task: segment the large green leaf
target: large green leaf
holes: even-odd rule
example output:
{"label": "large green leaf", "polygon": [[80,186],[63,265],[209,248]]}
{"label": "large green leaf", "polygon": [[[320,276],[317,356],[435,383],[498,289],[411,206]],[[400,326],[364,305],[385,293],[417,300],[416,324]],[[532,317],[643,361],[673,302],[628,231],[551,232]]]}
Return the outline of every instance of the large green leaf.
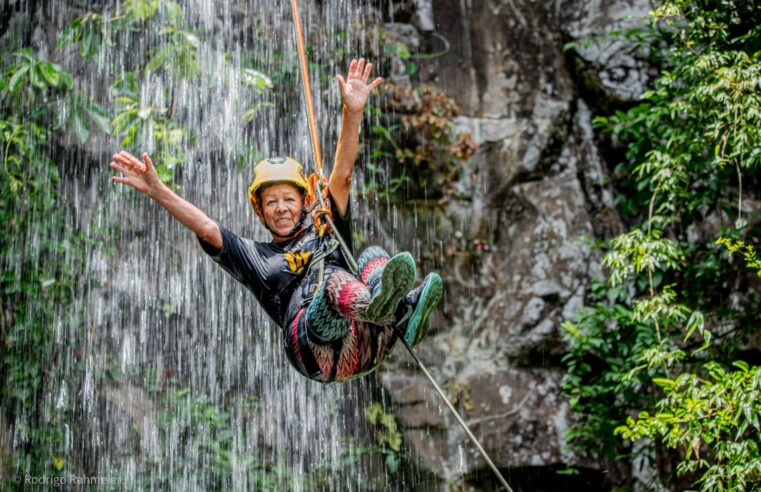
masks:
{"label": "large green leaf", "polygon": [[168,46],[164,46],[155,52],[154,56],[151,59],[145,66],[145,71],[146,75],[157,71],[166,63],[169,53],[170,48]]}
{"label": "large green leaf", "polygon": [[23,81],[25,76],[29,70],[29,65],[22,65],[11,77],[8,85],[10,92],[15,92],[20,85]]}
{"label": "large green leaf", "polygon": [[48,85],[45,80],[40,63],[36,63],[30,67],[30,80],[32,84],[36,87],[40,89],[47,89]]}
{"label": "large green leaf", "polygon": [[125,10],[127,15],[138,21],[145,21],[154,16],[158,10],[159,4],[159,0],[125,0]]}
{"label": "large green leaf", "polygon": [[179,33],[185,41],[188,44],[194,48],[198,48],[200,45],[200,39],[195,35],[189,32],[185,31],[180,31]]}
{"label": "large green leaf", "polygon": [[62,68],[60,66],[47,62],[40,62],[41,71],[46,81],[51,85],[57,88],[62,80],[61,75]]}
{"label": "large green leaf", "polygon": [[82,18],[77,18],[63,28],[58,38],[56,46],[59,49],[69,44],[77,43],[82,38],[83,30],[83,23]]}
{"label": "large green leaf", "polygon": [[113,136],[121,135],[127,132],[132,127],[139,123],[136,110],[131,110],[118,114],[111,122],[113,129]]}
{"label": "large green leaf", "polygon": [[247,68],[241,71],[241,82],[245,85],[252,88],[261,93],[273,86],[271,79],[266,75],[256,70]]}
{"label": "large green leaf", "polygon": [[84,34],[80,43],[80,56],[84,59],[88,59],[94,55],[97,51],[100,45],[100,36],[92,30],[87,29],[89,30]]}
{"label": "large green leaf", "polygon": [[184,11],[182,7],[177,2],[171,1],[164,1],[163,4],[167,14],[169,21],[172,26],[177,27],[181,26],[184,22]]}

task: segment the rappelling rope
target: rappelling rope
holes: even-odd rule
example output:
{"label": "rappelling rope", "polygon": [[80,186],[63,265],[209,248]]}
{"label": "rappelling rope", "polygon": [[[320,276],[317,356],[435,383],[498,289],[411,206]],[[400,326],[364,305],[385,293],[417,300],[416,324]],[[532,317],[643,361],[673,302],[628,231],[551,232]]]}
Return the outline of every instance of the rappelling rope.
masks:
{"label": "rappelling rope", "polygon": [[319,220],[325,220],[332,230],[335,239],[339,242],[344,256],[354,274],[358,274],[358,266],[345,241],[333,223],[329,208],[326,204],[321,187],[326,182],[322,164],[322,157],[316,125],[305,47],[298,6],[298,0],[291,0],[294,21],[297,35],[298,50],[302,77],[302,83],[307,109],[312,147],[317,175],[317,179],[310,179],[310,185],[314,187],[313,191],[319,199],[320,208],[313,212],[313,221],[319,229],[320,235],[324,234],[326,228],[319,225]]}
{"label": "rappelling rope", "polygon": [[[310,80],[308,74],[308,67],[306,58],[306,54],[297,0],[292,0],[293,15],[297,33],[298,52],[302,74],[302,82],[304,95],[307,105],[308,119],[313,152],[314,154],[315,166],[321,180],[324,179],[322,164],[322,158],[319,140],[316,127],[314,110],[312,101]],[[320,196],[321,204],[323,198]]]}
{"label": "rappelling rope", "polygon": [[[321,187],[325,182],[325,178],[322,166],[322,158],[315,120],[307,62],[298,6],[298,0],[291,0],[294,21],[296,29],[304,95],[307,106],[308,119],[315,164],[317,175],[315,180],[310,177],[310,184],[313,188],[313,192],[318,196],[320,207],[313,211],[313,217],[321,216],[327,222],[332,230],[333,237],[340,243],[343,254],[354,274],[358,273],[357,262],[333,223],[330,213],[330,209],[326,206]],[[472,442],[508,492],[512,492],[512,490],[500,472],[457,411],[404,338],[404,334],[396,327],[397,334],[405,347],[438,393]],[[318,282],[321,282],[324,264],[324,257],[320,259]],[[324,227],[320,234],[324,234]]]}

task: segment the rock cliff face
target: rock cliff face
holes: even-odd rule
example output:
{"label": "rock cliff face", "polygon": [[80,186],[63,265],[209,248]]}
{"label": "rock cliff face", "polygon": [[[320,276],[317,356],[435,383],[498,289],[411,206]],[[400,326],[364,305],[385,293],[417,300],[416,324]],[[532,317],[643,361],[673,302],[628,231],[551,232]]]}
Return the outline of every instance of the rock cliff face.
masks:
{"label": "rock cliff face", "polygon": [[[564,434],[572,417],[560,392],[562,343],[559,326],[582,306],[590,281],[599,275],[599,258],[589,245],[595,237],[608,237],[622,228],[606,183],[607,171],[591,127],[592,112],[630,101],[644,90],[651,73],[631,43],[598,37],[611,30],[643,27],[649,8],[647,1],[425,1],[407,2],[386,27],[415,50],[433,52],[441,49],[440,36],[450,41],[450,50],[442,56],[419,62],[421,81],[432,81],[456,99],[463,109],[456,126],[472,134],[480,146],[469,167],[477,176],[476,182],[463,188],[472,201],[455,201],[437,221],[440,241],[450,236],[485,240],[491,251],[478,257],[449,257],[440,262],[448,284],[444,313],[434,324],[435,331],[420,348],[420,355],[439,381],[449,388],[465,418],[499,467],[512,470],[573,464],[592,470],[598,465],[573,455],[564,445]],[[396,367],[386,364],[380,380],[397,405],[407,441],[425,468],[450,483],[487,466],[408,360],[401,359]],[[550,485],[555,474],[551,471],[532,483]],[[575,42],[576,47],[564,51],[565,44]]]}

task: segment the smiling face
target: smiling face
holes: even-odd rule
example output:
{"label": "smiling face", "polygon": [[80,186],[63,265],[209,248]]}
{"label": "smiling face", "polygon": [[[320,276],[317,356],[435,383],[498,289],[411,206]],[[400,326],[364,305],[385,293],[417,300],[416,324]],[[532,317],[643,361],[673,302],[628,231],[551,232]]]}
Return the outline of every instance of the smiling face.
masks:
{"label": "smiling face", "polygon": [[301,191],[296,186],[286,183],[277,183],[263,188],[260,192],[262,212],[264,216],[265,223],[273,234],[273,241],[284,240],[298,223],[301,217],[303,205],[303,197]]}

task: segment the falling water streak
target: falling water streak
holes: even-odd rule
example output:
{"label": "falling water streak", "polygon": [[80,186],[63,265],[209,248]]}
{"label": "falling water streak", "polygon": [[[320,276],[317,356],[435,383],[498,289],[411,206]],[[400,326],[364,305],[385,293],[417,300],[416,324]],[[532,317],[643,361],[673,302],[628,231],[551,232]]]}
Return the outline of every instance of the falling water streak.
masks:
{"label": "falling water streak", "polygon": [[[372,400],[369,378],[331,387],[308,381],[291,369],[284,357],[278,330],[247,291],[204,256],[194,237],[146,197],[110,181],[109,156],[119,148],[117,140],[93,134],[84,149],[70,134],[64,176],[57,191],[71,230],[91,239],[76,296],[84,307],[82,320],[67,319],[67,308],[60,307],[54,332],[59,356],[52,363],[71,377],[47,381],[43,394],[58,410],[73,406],[77,429],[61,428],[66,454],[80,461],[71,465],[98,476],[121,477],[126,488],[153,490],[207,490],[221,482],[226,490],[265,490],[243,460],[254,459],[265,464],[276,490],[309,488],[308,477],[316,465],[333,466],[341,460],[345,445],[341,438],[372,439],[362,411]],[[174,169],[179,194],[243,236],[268,240],[245,199],[252,162],[242,169],[235,160],[248,142],[262,155],[289,154],[306,163],[312,163],[303,97],[299,90],[295,46],[288,3],[275,4],[264,0],[189,0],[184,3],[187,27],[201,39],[197,54],[202,76],[191,82],[164,72],[139,79],[141,105],[176,109],[173,118],[189,130],[193,141],[184,145],[185,162]],[[367,5],[359,0],[302,1],[304,26],[319,70],[313,76],[314,99],[326,167],[330,168],[339,124],[340,102],[334,74],[345,71],[348,58],[369,53]],[[139,42],[135,52],[117,49],[130,43],[128,33],[114,33],[115,49],[104,49],[89,63],[81,62],[74,47],[64,49],[60,61],[77,75],[77,89],[111,106],[106,89],[115,78],[126,73],[133,59],[146,60],[148,47]],[[213,406],[229,408],[232,425],[230,474],[219,474],[210,458],[210,435],[189,412]],[[357,219],[354,226],[363,237],[378,238],[377,213],[383,209],[397,231],[400,215],[389,199],[354,203]],[[372,490],[372,480],[386,471],[363,460],[348,469],[359,481],[335,482],[345,475],[327,475],[326,490]],[[240,83],[242,68],[256,69],[282,84],[256,95]],[[58,28],[72,20],[72,9],[63,2],[51,2],[44,7]],[[19,242],[18,253],[39,258],[39,239],[32,228]],[[123,2],[90,2],[85,9],[112,16],[123,7]],[[264,104],[252,124],[241,124],[243,108]],[[167,399],[186,387],[189,397],[177,397],[177,407],[167,407]],[[398,246],[393,231],[382,239],[390,251]],[[250,409],[238,399],[253,396],[259,405]],[[61,101],[57,106],[64,119],[73,110]],[[358,181],[369,178],[359,165]],[[155,151],[154,133],[146,150]],[[75,237],[55,237],[54,241],[74,241]],[[386,123],[381,116],[373,116],[373,123]],[[372,144],[364,141],[365,155]],[[69,257],[72,268],[81,268]]]}

